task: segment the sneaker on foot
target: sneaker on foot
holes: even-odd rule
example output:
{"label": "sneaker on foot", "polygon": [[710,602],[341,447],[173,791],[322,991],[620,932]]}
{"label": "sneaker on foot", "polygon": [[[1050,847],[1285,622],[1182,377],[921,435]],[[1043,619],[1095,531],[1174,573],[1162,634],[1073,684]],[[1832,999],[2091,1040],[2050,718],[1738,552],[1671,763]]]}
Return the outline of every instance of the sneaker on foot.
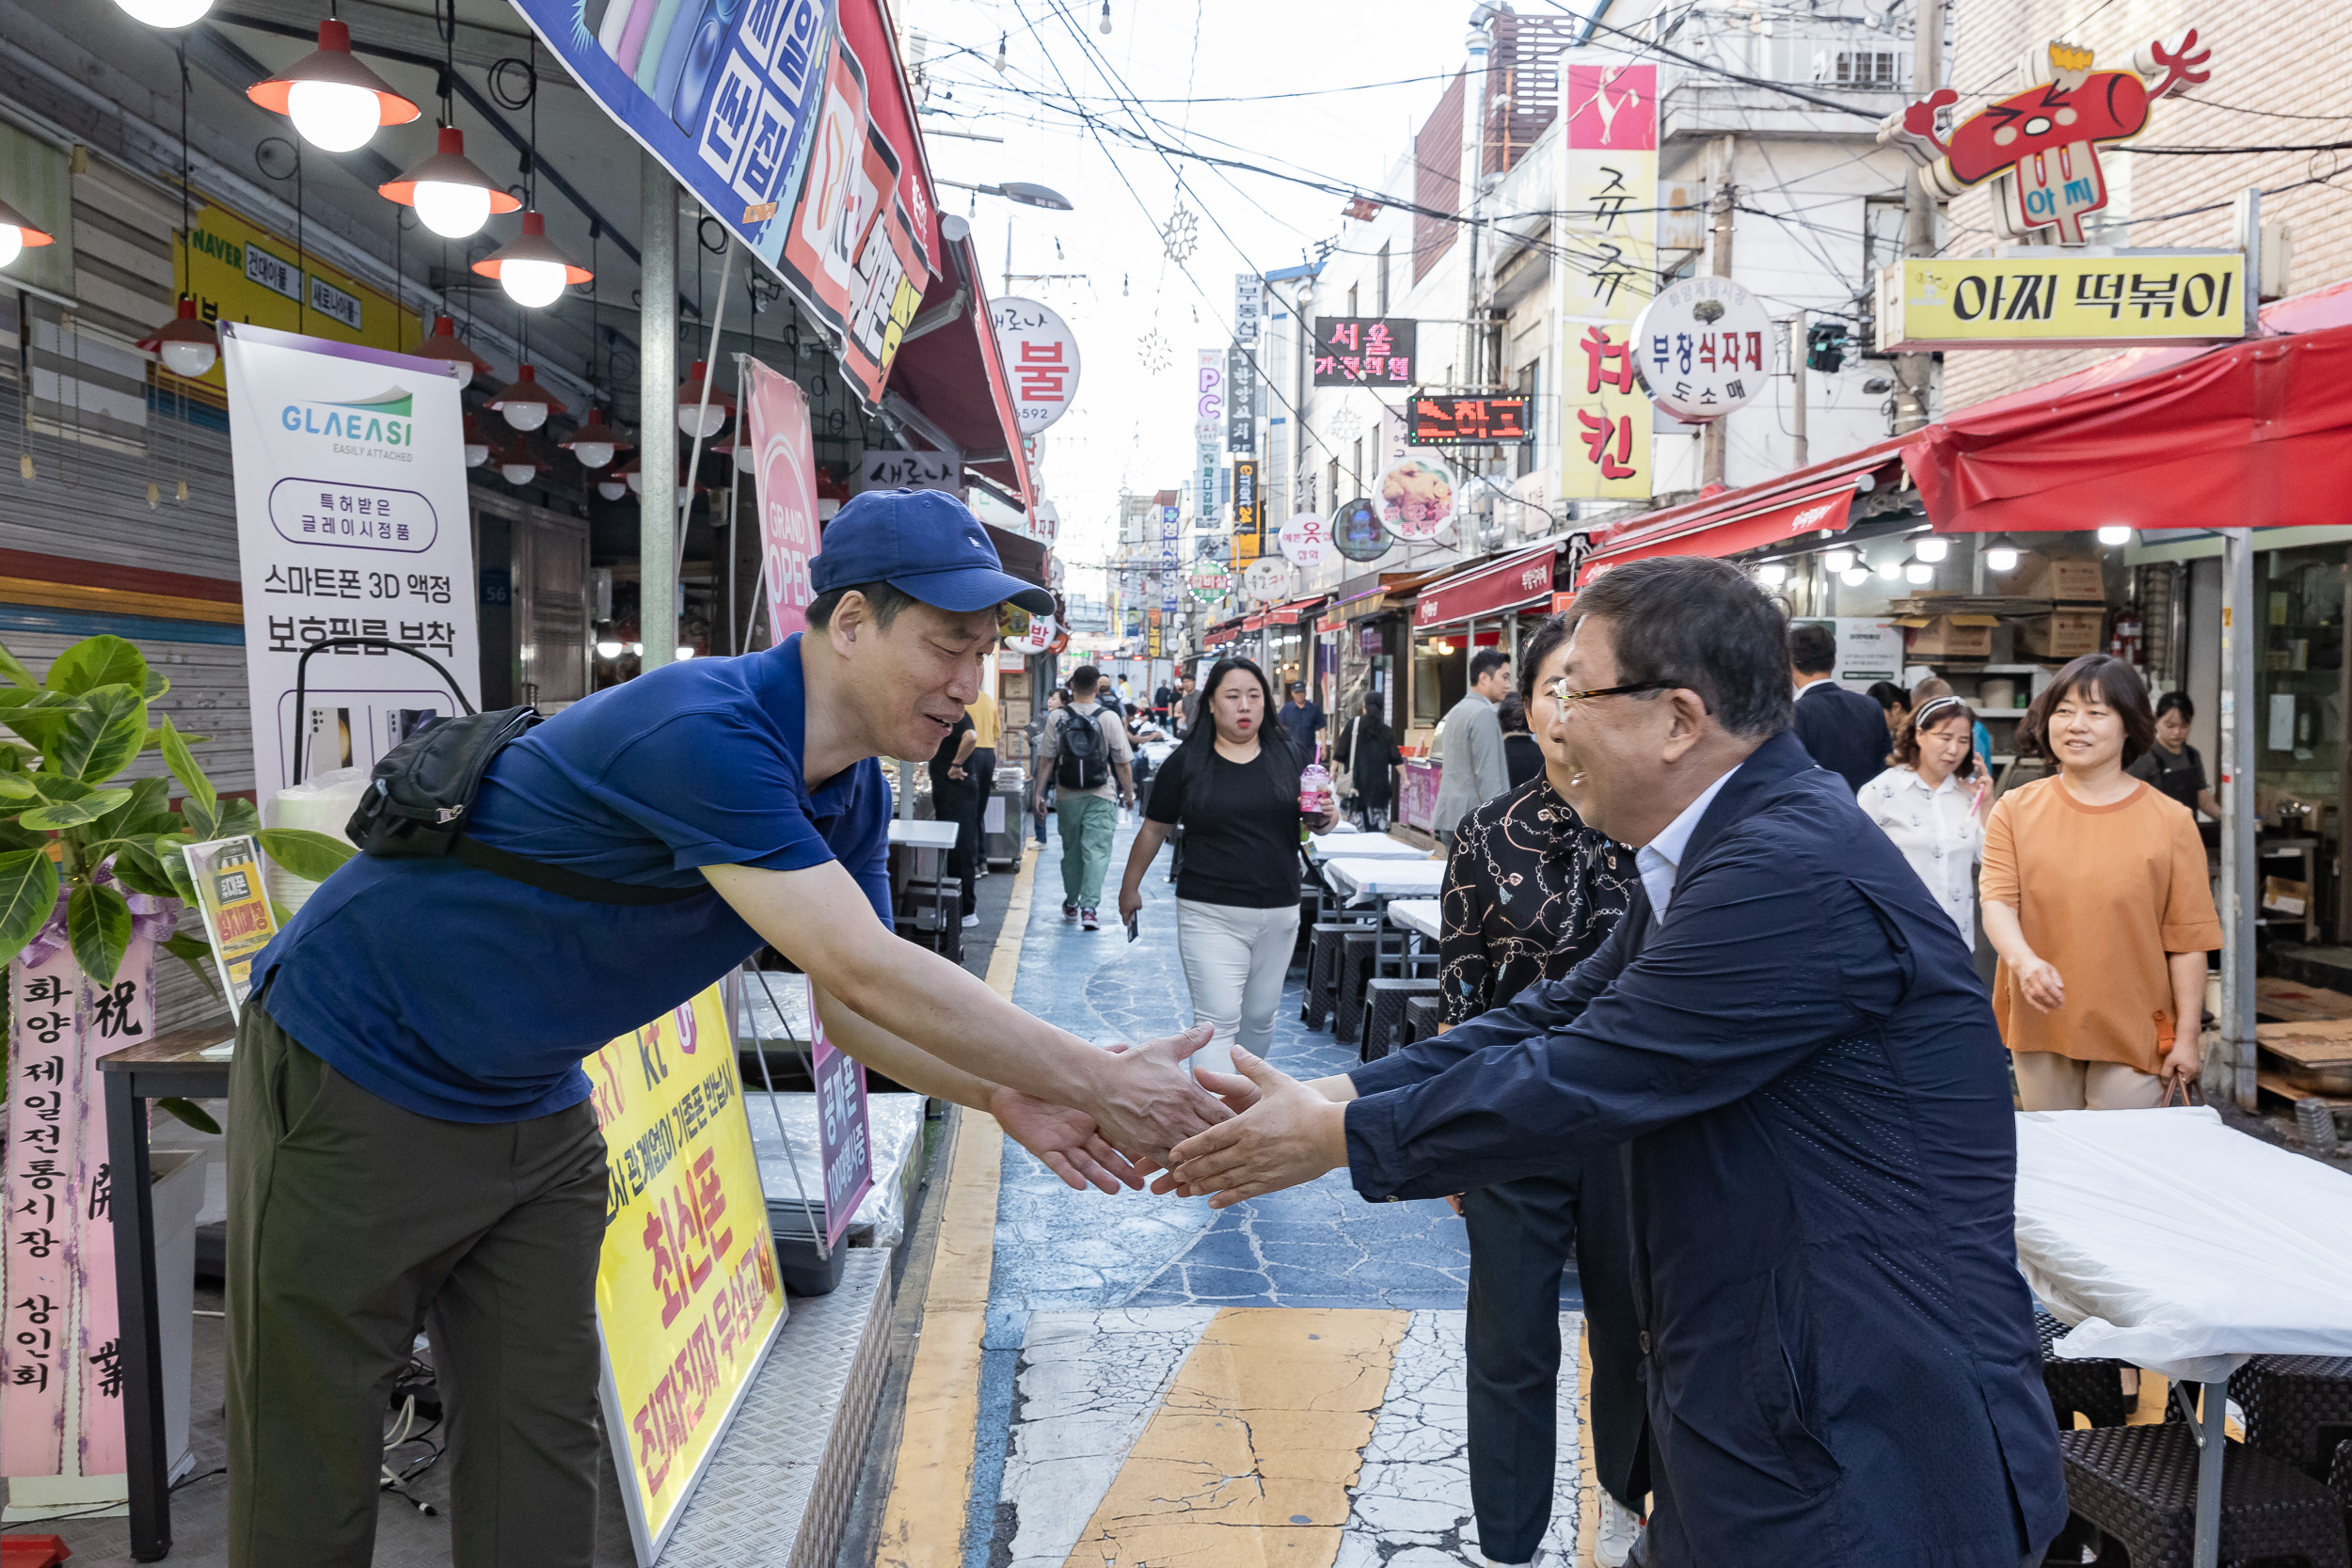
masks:
{"label": "sneaker on foot", "polygon": [[967,913],[961,917],[961,927],[966,929],[976,927],[979,923],[979,918],[977,913]]}
{"label": "sneaker on foot", "polygon": [[1643,1523],[1639,1515],[1603,1491],[1599,1497],[1597,1525],[1594,1548],[1595,1560],[1602,1568],[1623,1568],[1632,1552]]}
{"label": "sneaker on foot", "polygon": [[1096,931],[1100,929],[1096,909],[1089,907],[1081,910],[1080,914],[1082,929],[1088,931]]}
{"label": "sneaker on foot", "polygon": [[1079,910],[1076,904],[1070,902],[1065,902],[1061,908],[1062,920],[1066,923],[1073,922],[1078,918]]}

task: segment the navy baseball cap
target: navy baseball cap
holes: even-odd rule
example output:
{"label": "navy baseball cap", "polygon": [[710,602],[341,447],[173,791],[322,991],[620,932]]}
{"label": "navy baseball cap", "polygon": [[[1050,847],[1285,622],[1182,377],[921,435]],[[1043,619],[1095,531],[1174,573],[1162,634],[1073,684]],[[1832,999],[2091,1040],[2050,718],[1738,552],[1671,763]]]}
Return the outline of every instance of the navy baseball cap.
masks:
{"label": "navy baseball cap", "polygon": [[985,610],[1009,601],[1031,613],[1049,614],[1054,607],[1051,593],[1006,573],[983,525],[959,499],[944,491],[904,488],[861,493],[846,502],[823,528],[819,551],[808,563],[816,594],[882,580],[932,607],[959,613]]}

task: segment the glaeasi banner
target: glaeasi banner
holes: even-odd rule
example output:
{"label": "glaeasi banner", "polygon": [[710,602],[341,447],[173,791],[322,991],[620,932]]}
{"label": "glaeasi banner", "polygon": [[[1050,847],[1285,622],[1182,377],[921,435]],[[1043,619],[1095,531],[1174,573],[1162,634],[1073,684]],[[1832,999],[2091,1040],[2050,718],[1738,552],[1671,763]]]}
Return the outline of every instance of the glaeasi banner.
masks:
{"label": "glaeasi banner", "polygon": [[[423,723],[461,710],[450,682],[478,707],[480,657],[459,388],[445,363],[225,321],[220,327],[235,486],[257,798],[263,803],[293,782],[298,735],[303,778],[349,765],[366,768]],[[449,676],[415,657],[379,648],[322,651],[310,660],[301,713],[296,711],[296,665],[307,648],[342,637],[386,640],[423,653]]]}
{"label": "glaeasi banner", "polygon": [[689,1003],[603,1048],[585,1064],[595,1113],[609,1154],[607,1220],[595,1293],[604,1356],[603,1409],[639,1565],[651,1568],[786,1319],[787,1311],[721,990],[714,985]]}
{"label": "glaeasi banner", "polygon": [[515,0],[516,6],[589,94],[755,253],[777,267],[808,154],[815,107],[835,36],[834,0]]}

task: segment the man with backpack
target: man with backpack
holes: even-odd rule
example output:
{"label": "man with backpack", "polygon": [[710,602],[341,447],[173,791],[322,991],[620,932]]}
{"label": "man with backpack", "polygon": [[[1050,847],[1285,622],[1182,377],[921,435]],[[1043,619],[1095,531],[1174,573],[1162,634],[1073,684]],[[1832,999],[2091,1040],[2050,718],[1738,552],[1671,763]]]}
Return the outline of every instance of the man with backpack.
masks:
{"label": "man with backpack", "polygon": [[[1048,608],[1045,594],[1005,574],[983,528],[952,495],[904,490],[859,495],[825,524],[804,631],[764,652],[661,666],[534,724],[524,709],[443,721],[381,760],[365,852],[333,873],[257,959],[234,1053],[228,1137],[229,1568],[366,1564],[372,1552],[388,1388],[427,1323],[453,1435],[453,1558],[463,1568],[589,1568],[596,1547],[599,1348],[595,1296],[610,1168],[582,1059],[690,1000],[771,942],[810,977],[817,1011],[834,1043],[907,1087],[984,1111],[1073,1186],[1138,1184],[1114,1146],[1146,1159],[1228,1114],[1181,1066],[1209,1030],[1113,1054],[1015,1007],[975,975],[892,932],[886,839],[892,799],[879,758],[930,755],[961,722],[1000,642],[1000,607]],[[378,832],[396,800],[416,831]],[[461,830],[428,852],[416,844],[450,820]]]}
{"label": "man with backpack", "polygon": [[1062,908],[1064,922],[1079,922],[1087,932],[1099,930],[1098,904],[1110,856],[1117,808],[1133,805],[1132,746],[1120,714],[1097,702],[1102,676],[1094,666],[1075,669],[1069,680],[1070,704],[1049,716],[1038,747],[1032,804],[1041,823],[1045,816],[1044,784],[1050,775],[1057,791],[1065,897]]}

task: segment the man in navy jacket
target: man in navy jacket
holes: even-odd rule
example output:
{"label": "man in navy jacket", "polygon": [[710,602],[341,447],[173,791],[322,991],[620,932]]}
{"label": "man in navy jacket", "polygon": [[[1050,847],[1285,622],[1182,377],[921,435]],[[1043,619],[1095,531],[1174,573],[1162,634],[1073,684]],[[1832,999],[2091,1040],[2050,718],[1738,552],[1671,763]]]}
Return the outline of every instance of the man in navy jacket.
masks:
{"label": "man in navy jacket", "polygon": [[1845,779],[1851,793],[1888,768],[1891,738],[1883,711],[1874,699],[1846,688],[1831,678],[1836,660],[1836,636],[1829,626],[1811,623],[1793,628],[1788,635],[1788,663],[1797,689],[1792,729],[1814,762]]}
{"label": "man in navy jacket", "polygon": [[1791,735],[1782,614],[1735,570],[1710,561],[1664,557],[1618,567],[1579,596],[1566,680],[1536,705],[1556,711],[1585,775],[1585,819],[1637,849],[1642,888],[1607,944],[1563,980],[1528,989],[1512,1005],[1344,1076],[1301,1085],[1238,1053],[1248,1085],[1220,1080],[1246,1113],[1177,1147],[1174,1181],[1224,1206],[1344,1166],[1373,1200],[1432,1196],[1542,1171],[1617,1145],[1626,1148],[1654,1454],[1648,1559],[1661,1568],[2010,1568],[2035,1560],[2067,1517],[2065,1489],[2025,1287],[2012,1259],[2014,1132],[1998,1035],[1970,955],[1901,858]]}

